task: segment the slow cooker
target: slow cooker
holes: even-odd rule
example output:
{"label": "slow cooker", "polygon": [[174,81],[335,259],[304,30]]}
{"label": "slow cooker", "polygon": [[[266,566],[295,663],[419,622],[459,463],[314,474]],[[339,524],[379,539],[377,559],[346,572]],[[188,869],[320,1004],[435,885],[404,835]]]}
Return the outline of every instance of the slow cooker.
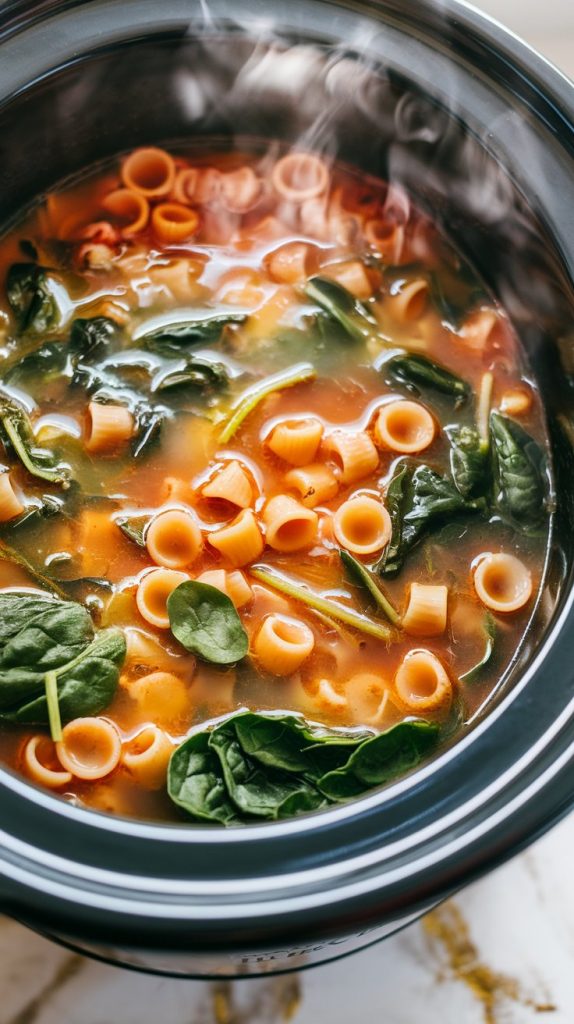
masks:
{"label": "slow cooker", "polygon": [[396,931],[461,886],[524,847],[567,812],[574,801],[574,593],[574,452],[574,86],[500,26],[454,0],[247,0],[235,5],[226,0],[7,0],[0,11],[0,222],[6,223],[34,197],[91,164],[139,144],[273,139],[314,148],[401,184],[444,228],[508,310],[543,391],[551,440],[556,506],[547,580],[535,623],[504,684],[460,738],[422,769],[385,789],[335,809],[279,823],[221,830],[188,825],[164,826],[92,813],[44,793],[7,771],[0,771],[0,904],[2,911],[83,952],[141,969],[190,976],[234,976],[291,970],[343,956]]}

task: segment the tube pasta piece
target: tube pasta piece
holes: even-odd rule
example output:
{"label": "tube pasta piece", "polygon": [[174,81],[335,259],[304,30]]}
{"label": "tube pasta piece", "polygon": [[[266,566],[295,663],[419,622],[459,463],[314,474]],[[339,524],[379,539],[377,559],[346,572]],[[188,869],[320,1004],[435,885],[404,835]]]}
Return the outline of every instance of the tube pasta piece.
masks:
{"label": "tube pasta piece", "polygon": [[384,718],[384,714],[389,698],[388,687],[384,679],[379,675],[373,672],[359,672],[348,679],[344,686],[344,693],[347,706],[354,722],[361,724],[372,724],[375,719],[380,720]]}
{"label": "tube pasta piece", "polygon": [[88,269],[96,272],[100,271],[104,272],[112,269],[115,255],[113,248],[103,243],[94,243],[90,242],[81,246],[77,254],[77,263],[80,268]]}
{"label": "tube pasta piece", "polygon": [[124,160],[121,171],[122,180],[126,187],[131,189],[148,198],[156,198],[167,196],[171,191],[174,185],[176,168],[174,160],[166,151],[155,147],[143,147],[135,150]]}
{"label": "tube pasta piece", "polygon": [[266,528],[266,538],[268,545],[278,551],[287,552],[297,551],[312,545],[316,539],[318,527],[318,518],[316,513],[310,509],[305,507],[288,495],[277,495],[266,504],[263,513],[263,518]]}
{"label": "tube pasta piece", "polygon": [[126,648],[126,663],[131,670],[139,668],[169,670],[181,670],[184,666],[187,673],[193,671],[195,660],[192,655],[186,655],[184,659],[179,655],[170,653],[163,643],[158,642],[157,638],[136,627],[129,627],[125,629]]}
{"label": "tube pasta piece", "polygon": [[479,556],[475,562],[474,577],[474,586],[478,597],[485,606],[498,613],[510,613],[518,611],[524,607],[531,598],[533,587],[531,574],[526,565],[515,556],[505,553],[489,553]]}
{"label": "tube pasta piece", "polygon": [[374,472],[378,468],[379,460],[376,448],[370,436],[365,432],[348,433],[341,430],[336,430],[331,433],[324,443],[327,451],[340,468],[342,482],[347,485],[352,484]]}
{"label": "tube pasta piece", "polygon": [[149,218],[149,205],[144,196],[129,188],[112,190],[102,201],[103,208],[118,222],[122,232],[127,235],[137,234],[146,228]]}
{"label": "tube pasta piece", "polygon": [[372,219],[365,224],[364,231],[365,239],[375,250],[378,255],[387,261],[390,265],[399,263],[404,244],[404,229],[403,225],[383,220]]}
{"label": "tube pasta piece", "polygon": [[154,285],[167,289],[173,298],[183,301],[190,301],[202,287],[197,282],[197,278],[201,275],[203,264],[199,261],[184,259],[171,260],[167,265],[158,265],[151,268],[148,273]]}
{"label": "tube pasta piece", "polygon": [[149,723],[129,741],[125,744],[121,760],[123,765],[134,779],[147,789],[153,790],[161,787],[166,780],[167,766],[174,746],[166,733],[153,723]]}
{"label": "tube pasta piece", "polygon": [[290,470],[283,479],[285,486],[295,491],[298,495],[302,504],[310,509],[318,505],[331,500],[336,495],[339,486],[336,476],[329,467],[321,463],[313,463],[307,466]]}
{"label": "tube pasta piece", "polygon": [[395,676],[395,691],[401,704],[405,709],[417,712],[447,710],[452,700],[452,683],[442,663],[431,651],[424,649],[415,649],[407,653]]}
{"label": "tube pasta piece", "polygon": [[172,202],[158,204],[152,211],[151,222],[154,233],[159,240],[167,244],[181,242],[187,240],[193,236],[198,229],[199,219],[197,212],[190,207]]}
{"label": "tube pasta piece", "polygon": [[54,743],[44,735],[35,735],[27,741],[23,754],[23,763],[25,772],[32,781],[51,789],[57,789],[69,784],[72,780],[72,775],[70,771],[63,770],[58,759]]}
{"label": "tube pasta piece", "polygon": [[162,567],[153,569],[145,573],[140,580],[136,593],[136,605],[141,616],[149,623],[157,628],[168,629],[170,624],[167,609],[167,599],[175,588],[190,578],[187,573]]}
{"label": "tube pasta piece", "polygon": [[145,533],[146,548],[150,556],[157,565],[172,569],[181,569],[196,560],[203,546],[202,534],[195,518],[191,512],[181,509],[169,509],[159,513],[153,517]]}
{"label": "tube pasta piece", "polygon": [[134,421],[132,413],[124,405],[104,404],[93,401],[88,405],[88,422],[85,440],[85,448],[92,453],[97,453],[109,451],[122,445],[132,438],[134,430]]}
{"label": "tube pasta piece", "polygon": [[287,200],[298,203],[317,197],[326,191],[329,183],[329,173],[326,164],[317,156],[307,153],[291,153],[279,160],[274,166],[271,177],[272,184],[277,193]]}
{"label": "tube pasta piece", "polygon": [[290,242],[281,246],[269,255],[267,263],[270,276],[277,282],[288,284],[296,284],[307,279],[312,272],[313,252],[312,248],[304,242]]}
{"label": "tube pasta piece", "polygon": [[211,532],[208,537],[210,544],[214,547],[235,567],[240,567],[248,564],[258,557],[262,553],[264,546],[263,536],[257,520],[251,509],[245,509],[228,525],[218,530]]}
{"label": "tube pasta piece", "polygon": [[252,505],[254,497],[252,484],[246,471],[239,461],[233,460],[217,471],[210,481],[202,487],[201,492],[202,496],[207,499],[216,499],[225,501],[239,508],[247,508]]}
{"label": "tube pasta piece", "polygon": [[182,168],[176,171],[173,188],[170,197],[175,203],[188,204],[195,200],[200,173],[197,168]]}
{"label": "tube pasta piece", "polygon": [[480,353],[485,349],[498,325],[499,321],[496,311],[487,307],[483,307],[470,313],[457,333],[457,337],[471,350]]}
{"label": "tube pasta piece", "polygon": [[18,516],[25,510],[25,506],[15,492],[11,480],[11,476],[10,472],[0,472],[0,522],[6,522]]}
{"label": "tube pasta piece", "polygon": [[117,766],[120,760],[122,749],[121,738],[115,726],[108,720],[97,717],[84,717],[73,720],[64,727],[61,741],[56,744],[57,753],[60,762],[66,771],[83,780],[98,780],[110,774]]}
{"label": "tube pasta piece", "polygon": [[523,388],[510,388],[503,393],[500,403],[500,411],[505,414],[512,416],[521,416],[526,414],[530,411],[532,404],[532,395]]}
{"label": "tube pasta piece", "polygon": [[253,596],[253,592],[245,577],[241,571],[235,570],[230,572],[222,569],[204,571],[197,579],[198,582],[205,583],[215,587],[230,598],[237,609],[241,608],[251,601]]}
{"label": "tube pasta piece", "polygon": [[308,625],[299,619],[272,613],[266,617],[253,642],[254,655],[261,666],[267,671],[276,676],[288,676],[296,672],[312,651],[314,646],[314,634]]}
{"label": "tube pasta piece", "polygon": [[375,427],[375,437],[380,446],[402,454],[412,454],[420,452],[428,448],[434,440],[436,429],[434,419],[431,414],[424,406],[417,402],[402,399],[385,404],[380,410],[377,417]]}
{"label": "tube pasta piece", "polygon": [[422,278],[404,284],[395,293],[391,292],[387,299],[388,307],[398,322],[405,323],[410,323],[423,315],[428,304],[430,292],[428,282]]}
{"label": "tube pasta piece", "polygon": [[220,194],[222,205],[232,213],[244,213],[251,209],[259,200],[262,190],[262,182],[253,169],[247,165],[220,175]]}
{"label": "tube pasta piece", "polygon": [[336,690],[330,680],[323,678],[318,683],[314,702],[319,712],[323,715],[340,718],[349,714],[349,708],[347,698]]}
{"label": "tube pasta piece", "polygon": [[312,462],[318,450],[323,433],[323,426],[319,420],[314,418],[307,418],[298,420],[285,421],[275,426],[266,441],[267,445],[278,457],[295,466],[302,466]]}
{"label": "tube pasta piece", "polygon": [[188,718],[191,710],[191,693],[190,688],[182,678],[170,672],[162,671],[155,671],[129,683],[127,687],[130,698],[136,702],[142,719],[147,722],[151,721],[156,723],[159,727],[177,726]]}
{"label": "tube pasta piece", "polygon": [[334,280],[357,298],[362,300],[370,298],[373,291],[371,283],[363,263],[359,259],[321,267],[321,276]]}
{"label": "tube pasta piece", "polygon": [[447,618],[448,588],[443,585],[430,585],[413,582],[410,586],[409,600],[407,608],[402,620],[402,628],[409,634],[415,636],[436,636],[442,634],[446,630]]}
{"label": "tube pasta piece", "polygon": [[343,548],[357,555],[370,555],[383,549],[389,541],[392,528],[390,516],[382,502],[368,495],[357,495],[344,502],[335,513],[333,519],[333,528],[336,539]]}

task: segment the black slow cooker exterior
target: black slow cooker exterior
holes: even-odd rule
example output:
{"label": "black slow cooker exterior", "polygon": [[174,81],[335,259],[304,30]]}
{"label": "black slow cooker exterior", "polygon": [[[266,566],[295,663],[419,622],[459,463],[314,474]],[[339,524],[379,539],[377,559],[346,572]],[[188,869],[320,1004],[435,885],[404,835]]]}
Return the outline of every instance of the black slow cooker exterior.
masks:
{"label": "black slow cooker exterior", "polygon": [[225,830],[155,825],[87,812],[40,791],[7,771],[0,772],[0,906],[4,911],[78,949],[147,970],[203,976],[241,975],[298,968],[358,949],[397,929],[467,882],[526,845],[567,812],[574,801],[574,615],[571,579],[574,568],[574,289],[574,86],[508,33],[461,3],[429,0],[247,0],[238,5],[221,0],[57,0],[32,3],[13,0],[0,10],[0,221],[6,221],[34,196],[90,163],[140,143],[247,136],[312,146],[400,182],[442,223],[483,274],[511,314],[544,393],[552,442],[556,508],[547,579],[529,641],[520,649],[495,699],[460,740],[415,774],[347,806],[281,823]]}

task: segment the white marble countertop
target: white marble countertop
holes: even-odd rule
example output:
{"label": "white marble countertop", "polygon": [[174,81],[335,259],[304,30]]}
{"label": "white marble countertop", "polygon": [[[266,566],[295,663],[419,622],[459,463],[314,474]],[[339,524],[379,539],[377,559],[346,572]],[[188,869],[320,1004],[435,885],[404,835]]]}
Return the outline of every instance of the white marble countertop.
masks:
{"label": "white marble countertop", "polygon": [[[386,1024],[533,1024],[548,1019],[549,1024],[574,1024],[574,873],[572,869],[574,815],[528,851],[394,937],[349,959],[297,975],[218,984],[149,977],[93,962],[58,947],[9,920],[0,918],[0,1024],[274,1024],[344,1024],[375,1021]],[[478,5],[514,29],[574,78],[574,0],[547,0],[542,6],[529,0],[482,0]]]}

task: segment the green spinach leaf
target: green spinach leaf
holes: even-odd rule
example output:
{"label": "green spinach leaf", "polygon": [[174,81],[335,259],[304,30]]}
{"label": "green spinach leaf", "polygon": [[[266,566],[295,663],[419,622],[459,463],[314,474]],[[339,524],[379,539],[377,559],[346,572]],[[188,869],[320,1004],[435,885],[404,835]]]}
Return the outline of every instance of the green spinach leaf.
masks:
{"label": "green spinach leaf", "polygon": [[78,318],[74,320],[71,328],[69,345],[71,352],[85,360],[94,359],[101,359],[106,353],[118,333],[118,327],[114,320],[102,316],[91,318]]}
{"label": "green spinach leaf", "polygon": [[398,626],[401,620],[399,615],[389,600],[366,567],[347,551],[339,550],[340,557],[349,577],[360,585],[367,593],[375,605],[393,625]]}
{"label": "green spinach leaf", "polygon": [[404,354],[395,356],[381,365],[382,371],[388,373],[392,378],[418,393],[420,388],[429,388],[461,400],[465,399],[471,393],[469,384],[442,366],[424,356],[417,354]]}
{"label": "green spinach leaf", "polygon": [[13,383],[29,376],[34,376],[44,383],[57,378],[63,374],[66,368],[68,360],[67,346],[58,340],[54,342],[46,342],[35,350],[30,352],[18,361],[10,366],[4,375],[4,381]]}
{"label": "green spinach leaf", "polygon": [[233,803],[246,815],[275,819],[305,811],[316,809],[326,803],[312,783],[299,776],[268,767],[263,768],[260,763],[249,758],[239,743],[233,719],[212,731],[209,738],[209,746],[219,757],[226,788]]}
{"label": "green spinach leaf", "polygon": [[27,413],[21,408],[4,396],[0,396],[0,422],[4,438],[7,442],[28,472],[35,477],[54,483],[64,483],[68,481],[70,474],[69,467],[57,462],[53,452],[37,445],[33,433],[31,424]]}
{"label": "green spinach leaf", "polygon": [[454,483],[461,496],[466,499],[474,498],[484,494],[489,484],[489,462],[486,449],[478,432],[474,427],[463,425],[448,426],[445,430],[451,446],[450,457],[450,466]]}
{"label": "green spinach leaf", "polygon": [[54,295],[50,288],[49,281],[46,270],[35,263],[16,263],[9,268],[6,281],[6,296],[20,332],[29,331],[36,333],[44,333],[58,325],[59,313]]}
{"label": "green spinach leaf", "polygon": [[403,507],[407,485],[410,481],[410,472],[407,462],[401,462],[396,466],[391,479],[386,489],[385,502],[391,521],[392,528],[389,542],[381,557],[373,569],[390,577],[398,572],[402,564],[402,549]]}
{"label": "green spinach leaf", "polygon": [[237,823],[241,820],[237,809],[228,796],[219,759],[209,746],[209,732],[198,732],[191,736],[175,750],[170,759],[168,770],[168,795],[175,804],[199,821],[228,825]]}
{"label": "green spinach leaf", "polygon": [[334,280],[319,276],[315,276],[309,279],[305,287],[305,294],[343,328],[347,335],[356,340],[364,341],[374,336],[379,336],[377,321],[370,315],[365,307],[346,289]]}
{"label": "green spinach leaf", "polygon": [[46,694],[47,677],[55,677],[61,719],[68,720],[82,715],[98,713],[109,704],[117,686],[120,668],[125,656],[125,641],[122,633],[114,628],[102,631],[95,636],[92,621],[86,609],[78,604],[26,593],[0,593],[0,718],[11,722],[45,724],[49,718]]}
{"label": "green spinach leaf", "polygon": [[475,682],[482,674],[482,670],[491,660],[494,653],[496,636],[496,621],[493,615],[489,612],[487,612],[484,619],[485,649],[482,659],[460,676],[460,682],[467,683]]}
{"label": "green spinach leaf", "polygon": [[193,356],[181,361],[175,366],[168,367],[155,374],[151,383],[151,393],[158,393],[184,386],[190,388],[199,389],[204,393],[219,391],[226,387],[229,382],[229,376],[226,368],[222,363],[213,361],[199,356]]}
{"label": "green spinach leaf", "polygon": [[188,650],[204,660],[216,664],[230,664],[241,660],[247,653],[249,645],[247,633],[231,600],[217,588],[191,579],[179,585],[169,596],[167,606],[171,630],[176,639]]}
{"label": "green spinach leaf", "polygon": [[258,818],[278,819],[313,810],[360,795],[373,786],[381,785],[415,766],[436,745],[440,730],[436,724],[414,719],[402,722],[379,735],[368,732],[328,730],[308,723],[300,716],[240,712],[189,738],[172,755],[168,772],[168,792],[172,800],[198,820],[228,824],[247,822]]}
{"label": "green spinach leaf", "polygon": [[122,516],[115,518],[114,522],[126,537],[140,547],[145,549],[145,532],[152,518],[150,515],[140,515],[136,516]]}
{"label": "green spinach leaf", "polygon": [[245,314],[228,314],[208,313],[202,317],[162,327],[141,336],[138,340],[148,349],[163,355],[179,356],[191,347],[201,345],[214,345],[220,341],[226,329],[230,326],[243,323],[247,318]]}
{"label": "green spinach leaf", "polygon": [[416,766],[420,761],[436,745],[440,729],[436,724],[420,720],[407,720],[364,742],[352,753],[344,766],[321,777],[317,782],[318,788],[331,800],[345,800],[358,795],[371,787],[384,784]]}
{"label": "green spinach leaf", "polygon": [[544,456],[536,442],[519,424],[497,412],[491,411],[490,422],[495,483],[495,503],[502,516],[525,533],[536,532],[544,516],[545,494],[543,479]]}

